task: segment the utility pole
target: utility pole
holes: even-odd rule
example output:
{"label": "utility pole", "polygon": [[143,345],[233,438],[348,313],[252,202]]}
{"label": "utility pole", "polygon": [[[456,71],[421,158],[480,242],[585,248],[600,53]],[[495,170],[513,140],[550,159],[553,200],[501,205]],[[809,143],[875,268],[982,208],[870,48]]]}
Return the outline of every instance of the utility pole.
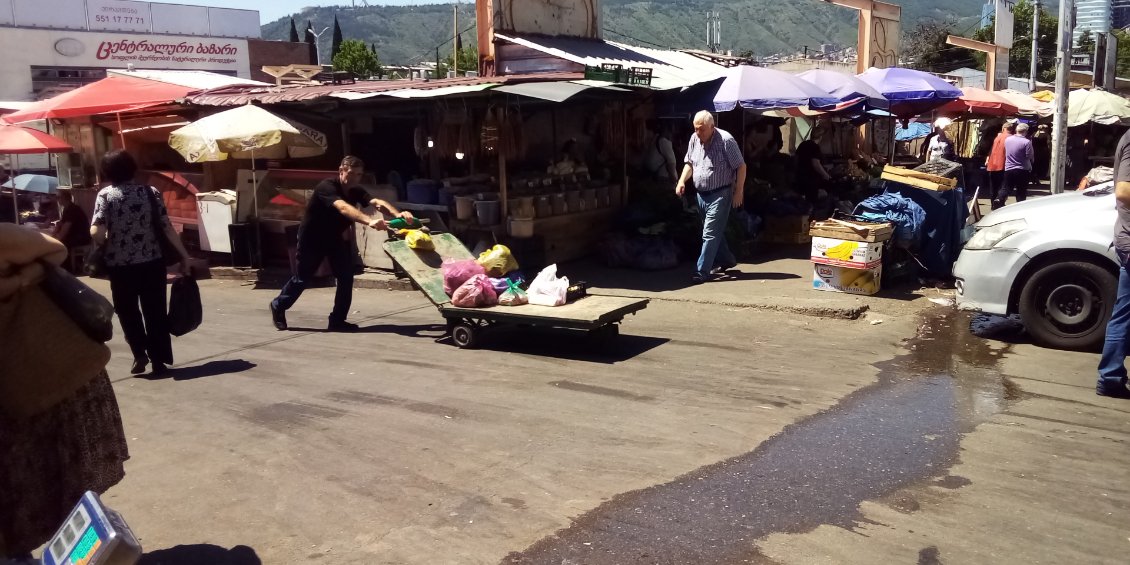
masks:
{"label": "utility pole", "polygon": [[1073,37],[1075,4],[1074,0],[1061,0],[1059,15],[1059,34],[1057,52],[1057,63],[1055,87],[1055,111],[1053,123],[1052,150],[1050,172],[1051,193],[1056,194],[1064,192],[1067,137],[1067,120]]}
{"label": "utility pole", "polygon": [[1035,92],[1037,85],[1037,74],[1039,54],[1038,45],[1039,47],[1039,19],[1041,12],[1040,0],[1034,0],[1034,7],[1032,27],[1032,41],[1031,56],[1030,77],[1029,84],[1030,92]]}
{"label": "utility pole", "polygon": [[458,3],[453,5],[453,66],[454,76],[458,77],[458,55],[459,57],[458,49],[459,45],[458,34],[458,13],[457,11]]}

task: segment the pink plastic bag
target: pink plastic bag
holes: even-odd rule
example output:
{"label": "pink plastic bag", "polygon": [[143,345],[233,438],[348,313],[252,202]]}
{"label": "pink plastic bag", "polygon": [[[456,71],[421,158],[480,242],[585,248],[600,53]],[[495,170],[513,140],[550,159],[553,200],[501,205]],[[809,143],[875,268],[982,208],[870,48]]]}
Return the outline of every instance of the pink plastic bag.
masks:
{"label": "pink plastic bag", "polygon": [[498,301],[497,294],[486,274],[478,274],[473,276],[456,289],[452,296],[452,305],[456,307],[471,308],[487,307],[497,305]]}
{"label": "pink plastic bag", "polygon": [[444,261],[441,267],[444,279],[444,287],[445,293],[449,296],[453,296],[453,293],[468,280],[476,275],[481,275],[485,274],[485,270],[477,261],[471,259],[467,260],[448,260]]}

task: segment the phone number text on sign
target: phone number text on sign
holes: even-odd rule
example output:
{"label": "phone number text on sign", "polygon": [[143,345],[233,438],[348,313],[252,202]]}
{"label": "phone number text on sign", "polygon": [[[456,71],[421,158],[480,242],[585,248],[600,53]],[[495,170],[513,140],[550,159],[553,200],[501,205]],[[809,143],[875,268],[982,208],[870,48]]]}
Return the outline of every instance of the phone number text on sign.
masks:
{"label": "phone number text on sign", "polygon": [[115,16],[95,15],[96,22],[109,23],[130,24],[143,25],[146,23],[144,18],[132,16]]}

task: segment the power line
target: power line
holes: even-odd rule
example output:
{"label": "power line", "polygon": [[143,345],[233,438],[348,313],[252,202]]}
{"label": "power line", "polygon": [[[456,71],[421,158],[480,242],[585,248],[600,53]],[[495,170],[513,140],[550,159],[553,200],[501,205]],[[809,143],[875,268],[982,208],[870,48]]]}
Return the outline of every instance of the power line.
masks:
{"label": "power line", "polygon": [[644,44],[662,49],[668,49],[668,47],[655,43],[639,39],[618,31],[606,27],[602,30],[625,38],[638,43]]}

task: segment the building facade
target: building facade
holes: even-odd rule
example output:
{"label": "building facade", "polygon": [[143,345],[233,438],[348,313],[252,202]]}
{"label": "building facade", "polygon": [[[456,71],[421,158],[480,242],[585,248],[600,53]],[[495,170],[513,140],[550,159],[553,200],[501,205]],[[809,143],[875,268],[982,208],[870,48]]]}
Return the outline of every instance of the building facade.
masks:
{"label": "building facade", "polygon": [[1112,29],[1125,29],[1130,27],[1130,0],[1111,0],[1111,25]]}
{"label": "building facade", "polygon": [[200,70],[251,78],[251,55],[248,43],[261,37],[258,11],[119,0],[0,0],[0,75],[0,100],[38,100],[104,78],[108,69]]}
{"label": "building facade", "polygon": [[1111,28],[1112,10],[1112,0],[1076,0],[1076,7],[1077,19],[1073,37],[1077,41],[1084,31],[1091,31],[1092,36],[1109,32]]}

